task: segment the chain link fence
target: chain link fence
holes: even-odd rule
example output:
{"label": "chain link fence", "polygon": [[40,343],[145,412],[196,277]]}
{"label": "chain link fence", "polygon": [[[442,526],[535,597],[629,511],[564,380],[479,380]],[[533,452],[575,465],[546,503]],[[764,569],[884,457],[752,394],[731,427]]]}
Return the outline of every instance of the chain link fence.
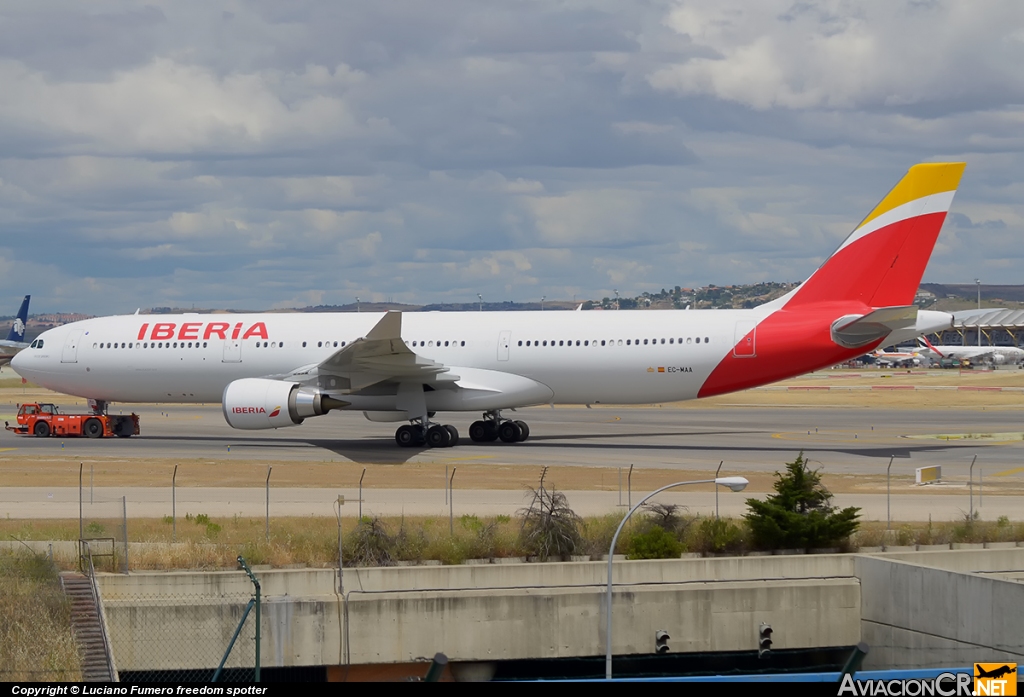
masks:
{"label": "chain link fence", "polygon": [[133,682],[210,682],[233,640],[233,645],[217,680],[251,682],[255,679],[256,651],[256,627],[255,612],[249,612],[242,623],[252,593],[228,591],[219,593],[212,584],[197,581],[188,592],[173,596],[157,595],[105,596],[103,602],[112,650],[122,680]]}

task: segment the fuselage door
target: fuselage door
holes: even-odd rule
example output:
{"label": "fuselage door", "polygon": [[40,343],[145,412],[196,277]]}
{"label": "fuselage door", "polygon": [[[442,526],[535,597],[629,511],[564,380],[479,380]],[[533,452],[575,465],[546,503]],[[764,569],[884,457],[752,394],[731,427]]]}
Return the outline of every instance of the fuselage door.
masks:
{"label": "fuselage door", "polygon": [[497,357],[499,361],[508,361],[509,357],[511,338],[511,331],[501,331],[499,335]]}
{"label": "fuselage door", "polygon": [[242,362],[241,353],[241,341],[237,339],[229,339],[224,341],[222,362],[227,363],[235,363]]}
{"label": "fuselage door", "polygon": [[740,358],[751,357],[756,357],[756,326],[757,322],[752,320],[744,320],[736,322],[735,328],[733,356]]}
{"label": "fuselage door", "polygon": [[77,363],[77,354],[78,348],[83,332],[80,328],[69,333],[63,348],[61,362],[64,363]]}

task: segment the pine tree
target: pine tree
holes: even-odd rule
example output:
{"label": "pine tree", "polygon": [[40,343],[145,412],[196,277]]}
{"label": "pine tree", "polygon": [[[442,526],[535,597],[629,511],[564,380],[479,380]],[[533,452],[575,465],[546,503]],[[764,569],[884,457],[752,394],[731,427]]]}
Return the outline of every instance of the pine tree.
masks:
{"label": "pine tree", "polygon": [[776,472],[775,493],[764,501],[747,499],[748,512],[744,517],[750,528],[753,546],[762,549],[810,549],[836,546],[847,539],[858,527],[859,508],[853,507],[837,510],[831,505],[832,495],[822,483],[819,470],[812,470],[801,452],[794,461],[786,464],[786,474]]}

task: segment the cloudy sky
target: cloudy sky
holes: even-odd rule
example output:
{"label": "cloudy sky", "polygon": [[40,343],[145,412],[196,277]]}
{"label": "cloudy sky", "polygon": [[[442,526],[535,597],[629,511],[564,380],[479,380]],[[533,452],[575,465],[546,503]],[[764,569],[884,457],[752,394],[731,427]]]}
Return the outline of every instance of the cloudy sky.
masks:
{"label": "cloudy sky", "polygon": [[0,4],[0,286],[1,314],[13,313],[22,294],[33,293],[33,310],[114,313],[161,305],[258,309],[373,299],[422,303],[513,300],[630,295],[663,287],[804,279],[912,164],[962,158],[969,166],[925,279],[937,282],[1023,283],[1024,221],[1024,2],[816,2],[716,0],[673,2],[607,0],[310,2],[177,0],[151,3],[57,2]]}

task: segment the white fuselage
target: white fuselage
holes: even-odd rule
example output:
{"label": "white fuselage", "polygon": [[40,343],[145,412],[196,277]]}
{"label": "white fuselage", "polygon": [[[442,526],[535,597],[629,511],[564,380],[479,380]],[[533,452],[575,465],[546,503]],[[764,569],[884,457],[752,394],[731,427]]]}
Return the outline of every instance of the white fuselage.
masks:
{"label": "white fuselage", "polygon": [[[553,403],[641,403],[693,399],[712,370],[733,350],[739,326],[745,331],[769,312],[757,307],[753,310],[424,313],[403,313],[402,338],[413,352],[449,367],[457,375],[462,367],[524,376],[550,388]],[[242,378],[282,376],[307,366],[314,367],[354,340],[365,336],[382,317],[381,313],[268,313],[241,315],[134,315],[90,319],[49,330],[39,337],[43,348],[29,348],[18,356],[14,368],[38,384],[63,393],[112,402],[219,402],[227,384]],[[393,409],[393,397],[347,395],[350,409]]]}
{"label": "white fuselage", "polygon": [[1024,349],[1008,346],[968,346],[946,345],[944,346],[931,346],[922,348],[920,353],[934,360],[942,358],[961,359],[990,358],[996,362],[1008,361],[1017,362],[1024,359]]}

